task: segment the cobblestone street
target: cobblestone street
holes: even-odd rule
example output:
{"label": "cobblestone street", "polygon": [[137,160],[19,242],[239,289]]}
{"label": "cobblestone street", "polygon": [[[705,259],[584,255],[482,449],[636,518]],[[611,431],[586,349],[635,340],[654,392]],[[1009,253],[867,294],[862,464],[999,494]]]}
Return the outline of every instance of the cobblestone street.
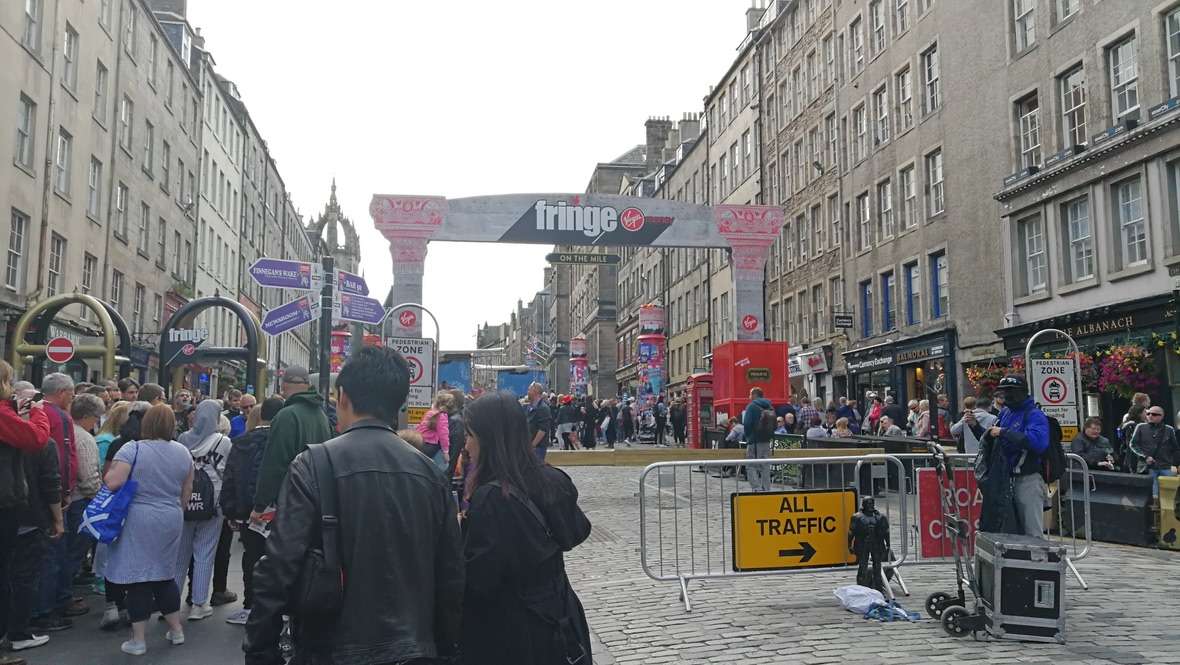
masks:
{"label": "cobblestone street", "polygon": [[[1067,585],[1068,626],[1065,645],[1003,641],[979,642],[949,638],[936,622],[925,617],[918,623],[880,623],[867,621],[842,609],[832,592],[835,587],[853,582],[854,571],[806,573],[798,575],[690,582],[689,588],[693,609],[686,614],[675,582],[655,582],[644,575],[640,566],[638,484],[641,468],[577,467],[568,469],[580,489],[582,506],[596,526],[589,542],[575,550],[566,563],[594,631],[609,652],[609,659],[596,654],[595,662],[638,663],[839,663],[850,664],[976,661],[1024,663],[1180,663],[1180,637],[1168,628],[1176,597],[1175,577],[1180,570],[1180,560],[1174,553],[1096,543],[1094,552],[1077,566],[1091,588],[1085,592],[1071,576]],[[941,564],[902,569],[912,596],[898,598],[906,609],[919,612],[928,593],[953,589],[953,567]]]}

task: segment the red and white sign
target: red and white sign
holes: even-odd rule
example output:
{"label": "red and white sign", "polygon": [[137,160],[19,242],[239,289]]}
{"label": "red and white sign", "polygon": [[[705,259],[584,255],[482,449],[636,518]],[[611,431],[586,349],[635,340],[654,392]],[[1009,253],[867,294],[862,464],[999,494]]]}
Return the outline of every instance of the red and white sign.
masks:
{"label": "red and white sign", "polygon": [[748,331],[753,331],[757,329],[759,324],[759,318],[751,314],[748,314],[743,317],[741,324],[744,329]]}
{"label": "red and white sign", "polygon": [[645,222],[645,216],[643,212],[637,208],[633,207],[625,208],[621,213],[619,220],[624,229],[634,232],[640,230],[643,226]]}
{"label": "red and white sign", "polygon": [[75,348],[74,344],[70,339],[63,337],[57,337],[48,341],[46,345],[46,355],[49,360],[58,364],[64,364],[73,358],[75,353]]}
{"label": "red and white sign", "polygon": [[411,328],[417,323],[417,315],[411,310],[408,309],[401,312],[398,317],[399,324],[404,328]]}
{"label": "red and white sign", "polygon": [[[953,555],[953,537],[945,532],[943,517],[943,504],[939,495],[939,483],[934,469],[925,468],[917,470],[920,535],[920,555],[924,558],[949,557]],[[954,477],[955,483],[954,501],[961,518],[967,522],[968,542],[967,555],[973,555],[974,534],[978,529],[982,506],[982,496],[977,487],[974,470],[956,468]]]}
{"label": "red and white sign", "polygon": [[1069,390],[1066,384],[1061,378],[1055,376],[1051,376],[1044,379],[1040,386],[1040,395],[1044,402],[1051,405],[1058,405],[1063,403],[1068,396]]}

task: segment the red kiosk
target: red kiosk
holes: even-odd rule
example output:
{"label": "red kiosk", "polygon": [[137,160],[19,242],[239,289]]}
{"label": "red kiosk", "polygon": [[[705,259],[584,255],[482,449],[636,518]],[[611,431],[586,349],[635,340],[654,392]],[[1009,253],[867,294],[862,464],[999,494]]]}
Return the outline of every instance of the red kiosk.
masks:
{"label": "red kiosk", "polygon": [[765,397],[775,406],[786,404],[790,397],[787,342],[769,341],[731,341],[713,348],[712,374],[694,374],[688,381],[689,402],[689,447],[707,447],[707,430],[718,429],[718,419],[739,418],[749,402],[749,391],[755,387],[762,388]]}

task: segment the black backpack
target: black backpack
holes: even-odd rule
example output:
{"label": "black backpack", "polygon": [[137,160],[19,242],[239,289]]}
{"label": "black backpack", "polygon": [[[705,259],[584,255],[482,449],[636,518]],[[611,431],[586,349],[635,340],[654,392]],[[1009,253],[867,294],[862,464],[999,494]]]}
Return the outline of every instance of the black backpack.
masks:
{"label": "black backpack", "polygon": [[1060,479],[1064,474],[1068,466],[1068,461],[1062,443],[1062,430],[1059,422],[1056,418],[1046,415],[1049,427],[1049,445],[1043,457],[1042,475],[1046,483],[1052,483]]}
{"label": "black backpack", "polygon": [[777,417],[775,413],[772,409],[762,409],[760,417],[756,429],[756,433],[761,441],[768,441],[773,436],[777,423]]}
{"label": "black backpack", "polygon": [[211,519],[216,515],[214,491],[214,485],[203,464],[198,464],[193,471],[192,493],[184,511],[184,521],[203,521]]}

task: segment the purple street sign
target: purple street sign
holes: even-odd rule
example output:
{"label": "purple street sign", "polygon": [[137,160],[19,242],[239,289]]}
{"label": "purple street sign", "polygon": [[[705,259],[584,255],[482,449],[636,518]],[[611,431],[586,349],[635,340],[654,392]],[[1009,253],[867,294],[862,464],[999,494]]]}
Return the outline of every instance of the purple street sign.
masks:
{"label": "purple street sign", "polygon": [[369,288],[364,278],[358,275],[342,270],[338,272],[337,287],[341,293],[363,296],[369,295]]}
{"label": "purple street sign", "polygon": [[266,312],[261,323],[261,328],[264,333],[272,336],[276,336],[294,329],[315,319],[316,317],[313,311],[312,299],[308,296],[302,296],[290,302]]}
{"label": "purple street sign", "polygon": [[340,312],[339,319],[353,321],[375,325],[380,323],[384,320],[386,313],[381,302],[371,297],[343,293],[339,296]]}
{"label": "purple street sign", "polygon": [[261,286],[307,290],[317,288],[313,283],[314,265],[307,262],[267,258],[259,258],[249,269],[250,276]]}

